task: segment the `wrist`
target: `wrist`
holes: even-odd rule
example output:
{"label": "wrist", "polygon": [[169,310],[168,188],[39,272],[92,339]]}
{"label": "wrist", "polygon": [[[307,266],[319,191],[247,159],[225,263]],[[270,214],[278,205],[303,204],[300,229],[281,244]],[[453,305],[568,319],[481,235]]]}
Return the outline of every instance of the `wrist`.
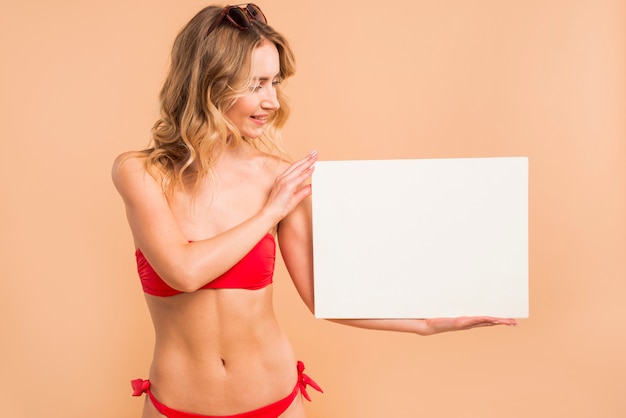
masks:
{"label": "wrist", "polygon": [[260,221],[264,224],[270,226],[266,229],[270,229],[277,225],[281,220],[282,216],[270,207],[264,206],[261,210],[257,215]]}

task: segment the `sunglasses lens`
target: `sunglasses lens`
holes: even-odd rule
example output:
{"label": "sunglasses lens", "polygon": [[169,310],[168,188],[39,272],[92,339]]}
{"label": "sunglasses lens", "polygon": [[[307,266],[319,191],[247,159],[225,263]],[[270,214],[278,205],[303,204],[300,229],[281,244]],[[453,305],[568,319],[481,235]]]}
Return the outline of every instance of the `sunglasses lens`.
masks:
{"label": "sunglasses lens", "polygon": [[267,21],[264,15],[260,9],[259,7],[254,4],[248,4],[246,7],[247,13],[248,13],[250,17],[265,24],[267,23]]}
{"label": "sunglasses lens", "polygon": [[239,27],[239,29],[249,29],[250,25],[249,21],[242,10],[238,7],[231,7],[228,11],[228,16],[235,25]]}

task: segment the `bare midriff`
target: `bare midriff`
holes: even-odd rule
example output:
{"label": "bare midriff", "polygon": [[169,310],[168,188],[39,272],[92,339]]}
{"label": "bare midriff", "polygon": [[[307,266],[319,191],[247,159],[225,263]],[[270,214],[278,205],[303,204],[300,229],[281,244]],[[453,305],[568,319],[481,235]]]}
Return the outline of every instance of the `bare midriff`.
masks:
{"label": "bare midriff", "polygon": [[155,328],[155,351],[150,373],[151,389],[157,399],[170,407],[205,415],[229,415],[256,409],[282,399],[292,391],[297,381],[296,361],[291,345],[277,323],[272,304],[272,284],[260,290],[228,289],[207,289],[166,298],[145,295]]}

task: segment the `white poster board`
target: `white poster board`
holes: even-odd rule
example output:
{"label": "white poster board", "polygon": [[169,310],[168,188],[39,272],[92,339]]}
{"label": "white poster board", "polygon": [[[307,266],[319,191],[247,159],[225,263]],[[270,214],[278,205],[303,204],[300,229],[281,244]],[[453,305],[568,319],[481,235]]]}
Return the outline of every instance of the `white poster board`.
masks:
{"label": "white poster board", "polygon": [[526,157],[489,158],[347,161],[317,161],[312,180],[313,229],[315,288],[315,315],[320,318],[418,318],[478,315],[518,318],[528,317],[528,161]]}

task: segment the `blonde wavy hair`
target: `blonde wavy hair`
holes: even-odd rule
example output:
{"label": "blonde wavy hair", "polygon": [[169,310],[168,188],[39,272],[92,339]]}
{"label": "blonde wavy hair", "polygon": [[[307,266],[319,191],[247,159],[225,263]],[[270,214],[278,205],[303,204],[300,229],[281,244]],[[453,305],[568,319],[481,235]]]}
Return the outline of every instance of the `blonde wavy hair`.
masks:
{"label": "blonde wavy hair", "polygon": [[241,30],[225,21],[220,24],[207,36],[208,29],[219,16],[223,8],[216,6],[209,6],[200,11],[184,26],[175,39],[170,58],[170,67],[160,94],[160,117],[153,126],[151,144],[144,152],[147,156],[146,167],[150,173],[161,180],[163,190],[167,194],[171,193],[177,185],[185,186],[189,180],[196,186],[203,177],[210,173],[215,159],[225,147],[234,147],[247,140],[257,148],[284,155],[280,142],[280,131],[289,116],[289,106],[279,84],[277,88],[277,98],[281,108],[272,113],[261,138],[254,141],[242,137],[225,115],[237,99],[250,91],[251,63],[252,52],[264,42],[272,42],[278,48],[280,69],[279,76],[281,82],[295,74],[295,59],[291,48],[284,37],[269,26],[253,20],[249,29]]}

